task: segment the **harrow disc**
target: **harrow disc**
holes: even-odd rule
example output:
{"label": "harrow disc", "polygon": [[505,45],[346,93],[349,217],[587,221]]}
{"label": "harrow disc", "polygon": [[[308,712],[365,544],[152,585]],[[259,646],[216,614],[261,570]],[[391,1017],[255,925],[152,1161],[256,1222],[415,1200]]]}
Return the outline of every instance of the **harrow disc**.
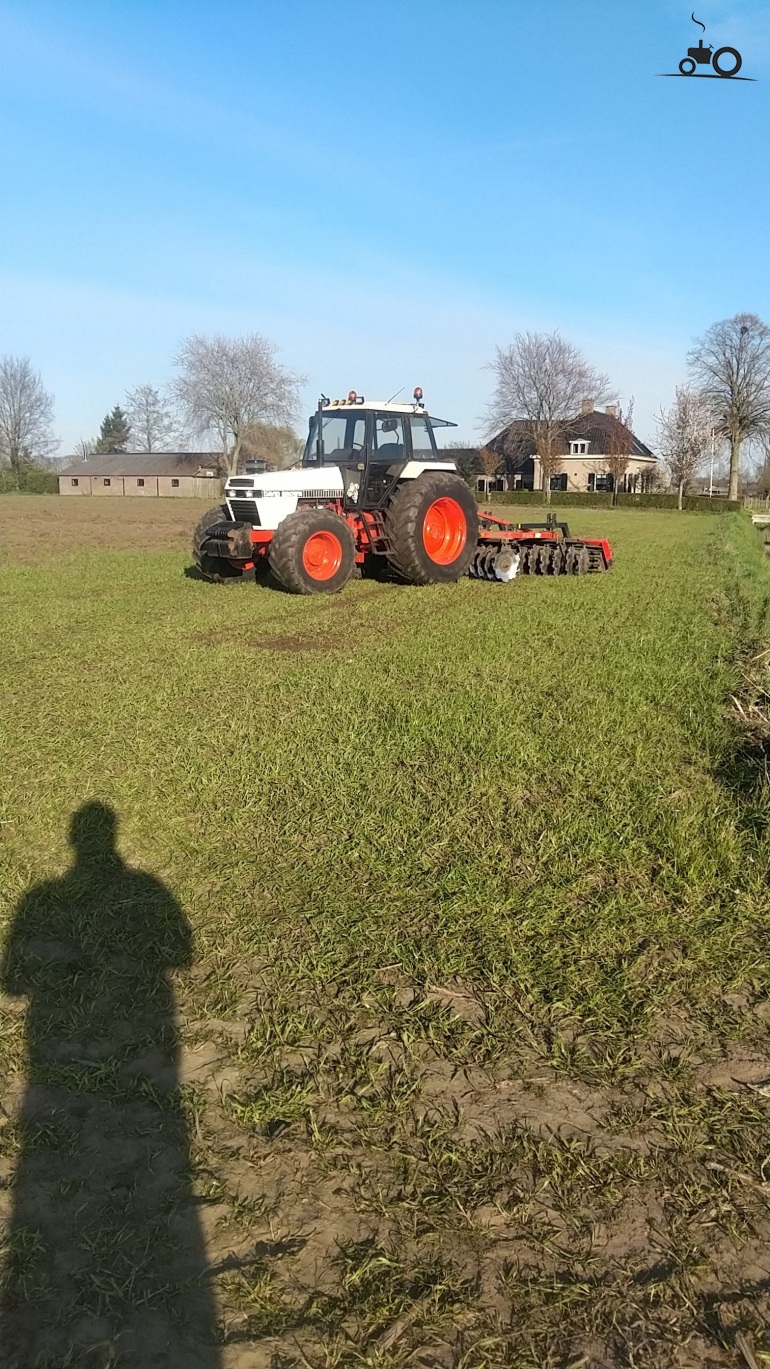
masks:
{"label": "harrow disc", "polygon": [[536,574],[544,575],[548,573],[551,548],[548,544],[540,543],[533,549],[534,561],[534,570]]}
{"label": "harrow disc", "polygon": [[590,563],[588,549],[584,546],[578,546],[574,545],[569,547],[566,555],[565,564],[565,574],[577,575],[586,573],[590,568]]}
{"label": "harrow disc", "polygon": [[565,554],[562,546],[556,545],[552,549],[549,566],[549,573],[553,575],[558,575],[563,573],[565,565]]}
{"label": "harrow disc", "polygon": [[468,572],[471,577],[485,580],[495,578],[492,567],[496,553],[494,549],[488,548],[483,548],[475,552]]}
{"label": "harrow disc", "polygon": [[497,580],[506,583],[516,577],[520,570],[521,555],[518,548],[503,549],[494,559],[494,575]]}
{"label": "harrow disc", "polygon": [[488,549],[484,555],[484,567],[485,577],[489,580],[494,581],[496,577],[495,570],[495,564],[497,557],[497,551],[493,549]]}

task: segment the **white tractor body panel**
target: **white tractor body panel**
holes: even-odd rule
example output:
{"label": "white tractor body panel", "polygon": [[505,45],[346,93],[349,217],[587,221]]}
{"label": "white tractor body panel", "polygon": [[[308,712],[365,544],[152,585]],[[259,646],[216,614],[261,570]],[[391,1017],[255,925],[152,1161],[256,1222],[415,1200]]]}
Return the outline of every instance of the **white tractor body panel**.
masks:
{"label": "white tractor body panel", "polygon": [[[235,521],[249,524],[273,532],[285,518],[296,510],[300,501],[320,505],[341,500],[344,492],[343,477],[340,467],[333,465],[303,467],[265,473],[230,477],[225,485],[225,498],[230,516]],[[402,480],[415,479],[425,471],[456,471],[455,463],[438,461],[422,462],[413,460],[407,462],[399,474]]]}
{"label": "white tractor body panel", "polygon": [[457,469],[456,464],[450,461],[440,461],[422,462],[413,460],[406,463],[401,474],[401,479],[414,479],[426,471],[434,471],[438,470],[456,473]]}

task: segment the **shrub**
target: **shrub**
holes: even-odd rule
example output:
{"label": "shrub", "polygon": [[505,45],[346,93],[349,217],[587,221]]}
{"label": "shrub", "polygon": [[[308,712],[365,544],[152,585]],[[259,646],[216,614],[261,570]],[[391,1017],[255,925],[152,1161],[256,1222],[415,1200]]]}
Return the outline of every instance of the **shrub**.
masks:
{"label": "shrub", "polygon": [[[545,507],[545,499],[542,491],[511,491],[503,493],[492,492],[487,496],[477,491],[477,501],[482,504],[522,505]],[[603,492],[593,493],[570,493],[554,491],[552,497],[552,507],[610,507],[612,503],[612,494]]]}
{"label": "shrub", "polygon": [[13,471],[9,468],[3,468],[0,472],[0,494],[15,493],[42,494],[59,494],[58,475],[52,471],[33,469],[23,470],[17,480]]}
{"label": "shrub", "polygon": [[[559,509],[573,507],[611,507],[614,500],[610,492],[569,492],[553,491],[551,504]],[[488,497],[477,491],[476,498],[481,505],[517,505],[546,507],[543,491],[510,491],[503,493],[491,493]],[[617,502],[618,506],[628,508],[650,508],[678,510],[678,495],[670,493],[646,493],[642,494],[619,494]],[[730,501],[722,497],[696,496],[685,496],[683,500],[683,510],[710,513],[719,513],[741,509],[740,501]]]}
{"label": "shrub", "polygon": [[[673,493],[649,493],[645,494],[620,494],[618,500],[618,504],[625,507],[636,507],[670,509],[678,509],[678,495]],[[683,510],[716,513],[741,509],[741,501],[731,501],[722,497],[710,497],[706,495],[696,496],[683,496]]]}

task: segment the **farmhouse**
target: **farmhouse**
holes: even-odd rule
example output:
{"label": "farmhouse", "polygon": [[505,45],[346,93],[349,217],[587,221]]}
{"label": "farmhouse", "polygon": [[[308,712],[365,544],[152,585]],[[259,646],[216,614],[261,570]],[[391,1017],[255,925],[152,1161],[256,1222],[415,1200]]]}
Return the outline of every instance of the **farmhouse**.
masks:
{"label": "farmhouse", "polygon": [[[569,425],[564,435],[563,450],[559,457],[559,472],[550,476],[551,491],[593,492],[614,490],[614,479],[608,468],[608,453],[619,431],[628,438],[630,457],[619,487],[622,492],[646,491],[652,485],[657,467],[657,458],[646,445],[619,421],[617,405],[609,405],[603,412],[595,409],[593,400],[584,400],[580,413]],[[479,477],[479,486],[487,491],[497,489],[537,490],[543,487],[542,471],[528,422],[516,420],[485,445],[501,458],[499,475],[495,477]]]}
{"label": "farmhouse", "polygon": [[219,454],[194,452],[152,453],[93,455],[84,460],[72,460],[59,474],[59,491],[61,495],[136,496],[148,497],[181,496],[217,499],[220,493]]}

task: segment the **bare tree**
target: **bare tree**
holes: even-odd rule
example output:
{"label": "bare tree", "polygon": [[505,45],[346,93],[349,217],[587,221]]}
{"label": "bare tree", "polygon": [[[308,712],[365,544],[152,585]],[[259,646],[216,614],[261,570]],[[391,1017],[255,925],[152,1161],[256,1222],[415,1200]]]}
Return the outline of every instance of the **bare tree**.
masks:
{"label": "bare tree", "polygon": [[606,441],[606,466],[613,479],[613,505],[617,504],[619,489],[628,468],[633,452],[634,437],[632,427],[633,422],[634,400],[632,396],[625,411],[619,406],[610,416],[611,422],[607,430]]}
{"label": "bare tree", "polygon": [[279,426],[256,422],[247,424],[243,428],[241,442],[241,456],[243,460],[254,458],[264,460],[269,469],[285,469],[297,463],[302,455],[304,445],[293,429],[285,425]]}
{"label": "bare tree", "polygon": [[75,456],[80,460],[86,460],[95,453],[97,443],[95,439],[82,439],[75,445],[74,452]]}
{"label": "bare tree", "polygon": [[729,499],[737,499],[741,445],[743,441],[770,429],[770,328],[754,314],[740,313],[731,318],[714,324],[695,344],[688,357],[691,373],[713,409],[717,430],[730,444]]}
{"label": "bare tree", "polygon": [[167,450],[174,439],[175,421],[169,406],[156,388],[149,384],[143,384],[126,393],[125,413],[130,425],[131,432],[129,450],[151,452]]}
{"label": "bare tree", "polygon": [[502,464],[502,456],[487,445],[479,448],[477,460],[481,475],[485,478],[485,493],[488,493],[488,481],[494,480],[499,476]]}
{"label": "bare tree", "polygon": [[517,420],[522,423],[539,459],[546,499],[550,502],[551,477],[559,472],[568,426],[580,411],[581,402],[589,395],[596,404],[610,397],[608,378],[594,369],[578,349],[555,332],[550,334],[526,332],[516,335],[512,344],[503,349],[498,347],[495,361],[491,365],[496,375],[495,392],[488,411],[490,422],[498,430]]}
{"label": "bare tree", "polygon": [[241,338],[191,336],[184,342],[176,359],[180,374],[170,387],[192,428],[199,433],[216,432],[222,449],[222,466],[228,475],[237,472],[245,427],[256,422],[279,425],[289,423],[296,408],[298,388],[303,378],[289,372],[276,361],[276,347],[261,335],[254,333]]}
{"label": "bare tree", "polygon": [[708,401],[703,394],[687,386],[676,387],[674,402],[669,409],[662,408],[656,422],[659,428],[661,453],[666,461],[672,484],[678,489],[678,508],[682,510],[684,494],[705,461],[711,438],[713,415]]}
{"label": "bare tree", "polygon": [[50,455],[59,445],[52,432],[53,398],[45,389],[40,374],[34,371],[28,358],[17,358],[8,355],[0,358],[0,457],[8,461],[17,480],[23,467]]}

